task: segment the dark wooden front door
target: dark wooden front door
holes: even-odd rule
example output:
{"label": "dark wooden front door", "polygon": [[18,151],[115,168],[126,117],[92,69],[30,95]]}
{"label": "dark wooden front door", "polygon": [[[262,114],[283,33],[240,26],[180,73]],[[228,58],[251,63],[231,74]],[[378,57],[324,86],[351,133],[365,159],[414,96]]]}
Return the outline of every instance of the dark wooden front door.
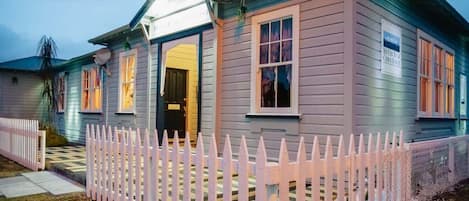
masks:
{"label": "dark wooden front door", "polygon": [[165,103],[164,102],[165,119],[165,124],[164,128],[168,131],[168,137],[173,139],[174,135],[174,131],[178,131],[179,138],[185,137],[186,125],[186,108],[187,92],[186,88],[187,80],[187,71],[178,69],[166,68],[165,83],[164,97]]}

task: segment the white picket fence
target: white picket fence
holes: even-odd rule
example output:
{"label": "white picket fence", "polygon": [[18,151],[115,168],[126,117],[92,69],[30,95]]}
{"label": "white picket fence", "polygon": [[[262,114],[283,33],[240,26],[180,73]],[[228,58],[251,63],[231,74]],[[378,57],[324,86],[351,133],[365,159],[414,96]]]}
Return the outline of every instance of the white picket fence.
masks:
{"label": "white picket fence", "polygon": [[[134,132],[129,128],[127,133],[112,127],[87,125],[87,181],[86,190],[89,197],[98,200],[120,200],[124,201],[157,200],[279,200],[311,200],[315,201],[324,200],[350,201],[375,200],[409,200],[407,152],[404,146],[402,133],[366,135],[359,135],[358,146],[351,140],[347,150],[341,135],[336,154],[329,136],[322,155],[321,152],[318,137],[314,137],[311,157],[307,157],[304,139],[301,138],[298,148],[297,159],[289,160],[285,140],[282,140],[278,162],[268,162],[262,136],[259,140],[255,161],[250,161],[245,138],[242,137],[236,161],[233,157],[229,136],[226,137],[224,148],[220,157],[214,136],[210,138],[208,153],[204,152],[204,145],[202,137],[197,138],[197,146],[194,151],[190,144],[190,135],[186,134],[185,145],[180,148],[176,132],[173,145],[169,145],[166,132],[164,136],[163,145],[159,147],[156,131],[151,134],[147,129],[141,133],[138,129]],[[128,136],[129,133],[135,133],[135,140]],[[353,135],[350,139],[355,139]]]}
{"label": "white picket fence", "polygon": [[46,135],[45,131],[39,130],[38,120],[15,119],[7,118],[0,118],[0,154],[32,170],[36,171],[39,169],[44,169],[45,165],[45,145]]}

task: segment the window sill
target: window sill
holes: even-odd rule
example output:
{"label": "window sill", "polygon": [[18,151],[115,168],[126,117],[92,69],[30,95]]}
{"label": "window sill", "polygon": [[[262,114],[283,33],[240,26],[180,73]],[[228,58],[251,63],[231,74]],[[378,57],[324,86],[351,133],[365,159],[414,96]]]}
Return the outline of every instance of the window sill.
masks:
{"label": "window sill", "polygon": [[98,114],[96,115],[101,114],[102,114],[102,111],[81,111],[78,113],[85,114]]}
{"label": "window sill", "polygon": [[301,114],[297,113],[248,113],[244,116],[247,118],[265,118],[282,119],[301,119]]}
{"label": "window sill", "polygon": [[135,112],[115,112],[116,115],[135,115]]}
{"label": "window sill", "polygon": [[427,119],[432,120],[432,119],[437,120],[437,119],[448,120],[455,120],[458,118],[451,116],[424,116],[420,115],[422,116],[417,116],[416,120],[423,120]]}

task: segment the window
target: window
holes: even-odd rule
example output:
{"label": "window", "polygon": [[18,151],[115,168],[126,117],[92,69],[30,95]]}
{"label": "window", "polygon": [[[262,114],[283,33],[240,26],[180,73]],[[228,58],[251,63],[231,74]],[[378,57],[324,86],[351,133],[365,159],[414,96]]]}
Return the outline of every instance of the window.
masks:
{"label": "window", "polygon": [[454,67],[454,54],[452,50],[430,36],[418,30],[418,56],[419,54],[418,63],[419,68],[418,77],[418,98],[419,117],[453,117],[454,115]]}
{"label": "window", "polygon": [[137,53],[135,49],[127,51],[120,54],[120,60],[119,83],[119,112],[126,113],[133,113],[135,109],[135,77],[136,63]]}
{"label": "window", "polygon": [[93,67],[89,68],[84,68],[82,71],[82,91],[81,112],[102,112],[102,86],[101,82],[102,78],[102,74],[99,67]]}
{"label": "window", "polygon": [[65,105],[66,97],[65,99],[66,93],[66,80],[65,73],[60,73],[57,80],[57,97],[58,95],[57,102],[57,112],[64,112],[65,110]]}
{"label": "window", "polygon": [[299,6],[293,6],[264,14],[252,17],[252,29],[254,34],[252,34],[252,50],[251,109],[251,113],[298,113],[298,106],[297,102],[298,90],[298,74],[299,10]]}

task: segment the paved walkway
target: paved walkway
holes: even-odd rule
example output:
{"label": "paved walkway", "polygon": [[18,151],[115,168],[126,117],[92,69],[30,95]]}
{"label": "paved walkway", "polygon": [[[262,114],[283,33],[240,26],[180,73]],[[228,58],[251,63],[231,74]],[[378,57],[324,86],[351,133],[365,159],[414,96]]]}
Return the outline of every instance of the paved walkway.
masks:
{"label": "paved walkway", "polygon": [[38,172],[22,173],[21,176],[12,177],[0,179],[0,196],[4,196],[7,198],[12,198],[25,196],[38,194],[43,193],[50,193],[53,195],[58,195],[75,192],[83,192],[84,188],[69,181],[63,178],[52,172],[42,171],[43,172]]}
{"label": "paved walkway", "polygon": [[46,152],[46,169],[57,172],[73,180],[85,185],[86,175],[86,157],[85,146],[64,146],[60,147],[47,147]]}

